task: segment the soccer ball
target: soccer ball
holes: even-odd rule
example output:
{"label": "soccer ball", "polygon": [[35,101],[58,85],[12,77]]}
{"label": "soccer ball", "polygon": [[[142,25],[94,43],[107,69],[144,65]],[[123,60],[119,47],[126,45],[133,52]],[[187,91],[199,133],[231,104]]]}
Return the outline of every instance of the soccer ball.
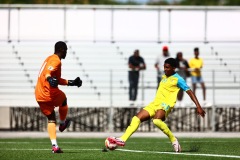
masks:
{"label": "soccer ball", "polygon": [[[109,138],[106,138],[105,143],[106,148],[110,150],[115,150],[117,147],[117,145],[112,143],[107,139]],[[116,137],[111,137],[114,138]]]}

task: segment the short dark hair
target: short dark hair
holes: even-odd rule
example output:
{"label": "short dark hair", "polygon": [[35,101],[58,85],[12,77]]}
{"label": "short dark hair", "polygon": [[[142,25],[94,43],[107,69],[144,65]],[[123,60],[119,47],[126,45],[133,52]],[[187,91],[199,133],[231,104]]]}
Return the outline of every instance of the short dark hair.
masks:
{"label": "short dark hair", "polygon": [[169,58],[165,60],[164,63],[170,64],[172,67],[176,68],[177,66],[177,61],[173,58]]}
{"label": "short dark hair", "polygon": [[199,50],[198,46],[197,48],[196,46],[194,49],[194,52],[198,52]]}
{"label": "short dark hair", "polygon": [[62,41],[58,41],[57,43],[56,41],[55,48],[55,53],[61,51],[61,49],[67,49],[67,47],[66,43]]}

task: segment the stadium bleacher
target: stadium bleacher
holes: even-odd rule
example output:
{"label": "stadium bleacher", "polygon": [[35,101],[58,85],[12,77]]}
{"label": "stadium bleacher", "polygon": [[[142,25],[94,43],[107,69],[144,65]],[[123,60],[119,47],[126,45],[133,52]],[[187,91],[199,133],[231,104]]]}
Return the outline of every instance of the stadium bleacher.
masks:
{"label": "stadium bleacher", "polygon": [[[142,72],[143,82],[140,78],[138,97],[138,104],[143,105],[148,103],[154,98],[156,90],[156,72],[154,66],[156,56],[161,53],[161,47],[165,44],[151,43],[86,43],[68,42],[68,54],[65,60],[62,60],[62,77],[68,79],[73,79],[79,75],[83,81],[83,86],[80,88],[75,87],[59,86],[66,94],[68,98],[68,103],[70,107],[98,107],[113,106],[120,107],[129,105],[128,98],[128,57],[133,54],[134,49],[139,49],[147,64],[147,69]],[[45,42],[35,42],[30,43],[24,42],[18,43],[0,43],[0,106],[27,106],[31,107],[37,106],[34,95],[34,87],[36,83],[38,72],[45,58],[54,52],[53,44]],[[174,57],[178,51],[183,52],[184,56],[188,60],[193,57],[193,47],[200,47],[200,55],[204,60],[203,76],[206,83],[207,91],[207,101],[212,103],[214,99],[216,105],[240,105],[240,62],[240,54],[238,54],[240,47],[236,44],[226,44],[222,45],[218,44],[168,44],[171,56]],[[197,95],[200,101],[202,101],[202,92],[200,88],[197,91]],[[184,100],[187,105],[191,103],[189,97],[184,95]],[[215,83],[213,83],[213,69],[215,72]],[[191,86],[191,81],[188,77],[187,83]]]}

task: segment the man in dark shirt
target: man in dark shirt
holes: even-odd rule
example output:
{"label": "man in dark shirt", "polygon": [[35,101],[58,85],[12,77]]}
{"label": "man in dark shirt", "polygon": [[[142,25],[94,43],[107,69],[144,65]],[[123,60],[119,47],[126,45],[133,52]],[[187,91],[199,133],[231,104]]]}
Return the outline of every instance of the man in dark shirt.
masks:
{"label": "man in dark shirt", "polygon": [[131,101],[135,101],[137,98],[137,94],[139,78],[139,71],[141,70],[145,70],[146,68],[146,66],[144,60],[139,54],[139,49],[135,50],[133,55],[129,57],[128,65],[129,67],[129,77],[128,75],[129,81],[129,100]]}

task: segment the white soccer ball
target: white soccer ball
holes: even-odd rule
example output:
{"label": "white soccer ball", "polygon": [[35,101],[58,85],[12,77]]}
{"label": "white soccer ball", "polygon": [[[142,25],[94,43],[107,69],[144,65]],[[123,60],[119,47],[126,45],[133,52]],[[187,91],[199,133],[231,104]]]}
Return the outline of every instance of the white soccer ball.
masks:
{"label": "white soccer ball", "polygon": [[[107,139],[110,137],[106,138],[105,143],[106,148],[110,150],[115,150],[117,147],[117,145],[112,143]],[[115,138],[114,136],[113,138]]]}

